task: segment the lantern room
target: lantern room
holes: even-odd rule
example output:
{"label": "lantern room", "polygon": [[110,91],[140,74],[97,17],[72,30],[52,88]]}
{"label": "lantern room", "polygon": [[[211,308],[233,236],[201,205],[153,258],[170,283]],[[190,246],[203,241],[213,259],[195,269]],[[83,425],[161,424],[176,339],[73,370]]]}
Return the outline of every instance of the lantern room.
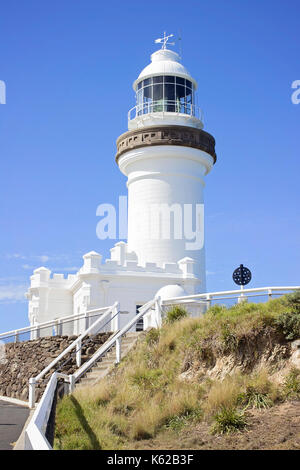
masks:
{"label": "lantern room", "polygon": [[133,83],[133,88],[136,94],[136,106],[129,111],[128,118],[128,125],[129,129],[152,125],[169,124],[187,125],[192,127],[203,128],[203,122],[202,113],[196,102],[196,94],[197,84],[185,67],[181,63],[180,56],[176,52],[163,48],[151,54],[151,63],[143,69],[137,80]]}

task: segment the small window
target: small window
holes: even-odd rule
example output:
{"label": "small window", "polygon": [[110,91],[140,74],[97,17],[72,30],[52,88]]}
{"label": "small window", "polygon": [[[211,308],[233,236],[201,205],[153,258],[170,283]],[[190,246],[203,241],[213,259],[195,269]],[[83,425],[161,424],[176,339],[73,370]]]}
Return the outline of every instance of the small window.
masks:
{"label": "small window", "polygon": [[[136,331],[143,331],[144,327],[144,322],[143,317],[139,319],[136,324]],[[139,308],[143,306],[141,305],[136,305],[136,314],[140,313],[139,312]]]}

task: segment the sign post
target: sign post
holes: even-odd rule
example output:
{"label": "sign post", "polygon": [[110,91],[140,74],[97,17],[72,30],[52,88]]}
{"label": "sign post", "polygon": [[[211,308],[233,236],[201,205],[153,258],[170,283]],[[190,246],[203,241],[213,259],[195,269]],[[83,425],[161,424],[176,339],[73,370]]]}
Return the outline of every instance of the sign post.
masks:
{"label": "sign post", "polygon": [[247,301],[247,296],[246,298],[243,292],[245,284],[246,286],[251,280],[252,276],[251,272],[248,268],[243,266],[243,264],[241,264],[233,273],[233,281],[238,285],[240,285],[241,289],[241,295],[238,300],[238,303],[245,301]]}

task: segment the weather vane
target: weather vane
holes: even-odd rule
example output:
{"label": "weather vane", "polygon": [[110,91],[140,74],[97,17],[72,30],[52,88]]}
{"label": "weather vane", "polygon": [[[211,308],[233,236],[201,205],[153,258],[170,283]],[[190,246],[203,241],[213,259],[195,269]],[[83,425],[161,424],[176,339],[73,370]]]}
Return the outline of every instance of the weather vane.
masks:
{"label": "weather vane", "polygon": [[165,31],[164,34],[163,38],[159,38],[155,40],[155,43],[162,43],[162,49],[165,50],[166,48],[167,43],[170,45],[175,45],[175,43],[169,43],[168,42],[169,38],[173,37],[175,35],[171,34],[167,36]]}

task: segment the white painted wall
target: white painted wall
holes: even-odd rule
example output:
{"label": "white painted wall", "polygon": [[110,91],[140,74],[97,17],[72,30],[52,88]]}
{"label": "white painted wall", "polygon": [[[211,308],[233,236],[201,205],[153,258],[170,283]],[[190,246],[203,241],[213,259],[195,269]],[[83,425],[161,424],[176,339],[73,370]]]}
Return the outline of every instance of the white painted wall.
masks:
{"label": "white painted wall", "polygon": [[[163,239],[163,228],[167,222],[165,218],[159,220],[155,211],[151,213],[151,205],[164,203],[170,207],[174,204],[179,204],[183,211],[184,204],[192,204],[193,208],[198,204],[204,204],[203,196],[204,176],[209,172],[213,165],[213,158],[208,154],[198,149],[172,145],[168,146],[151,146],[132,150],[121,155],[118,162],[120,169],[128,178],[128,249],[136,252],[141,265],[151,261],[161,267],[165,263],[176,263],[185,256],[195,259],[195,273],[199,278],[202,284],[201,291],[205,290],[205,261],[204,248],[197,250],[188,250],[186,246],[188,239],[175,239],[173,231],[169,240]],[[153,239],[150,227],[158,229],[159,238]]]}
{"label": "white painted wall", "polygon": [[[131,259],[137,256],[130,251],[124,242],[118,242],[111,251],[114,260],[107,260],[103,264],[98,253],[92,252],[84,256],[84,264],[77,274],[70,276],[66,279],[61,275],[51,274],[50,270],[44,268],[36,269],[31,279],[31,286],[28,291],[27,296],[29,303],[29,318],[31,325],[35,321],[39,323],[68,315],[82,313],[94,309],[113,305],[116,301],[120,301],[121,319],[121,328],[136,314],[136,305],[141,305],[152,299],[161,287],[170,284],[180,284],[189,295],[199,291],[199,281],[194,272],[194,261],[187,258],[179,261],[179,263],[167,264],[163,267],[149,263],[144,266]],[[64,329],[63,334],[78,334],[84,330],[84,320]],[[45,336],[51,334],[50,330],[46,330],[41,334]]]}

